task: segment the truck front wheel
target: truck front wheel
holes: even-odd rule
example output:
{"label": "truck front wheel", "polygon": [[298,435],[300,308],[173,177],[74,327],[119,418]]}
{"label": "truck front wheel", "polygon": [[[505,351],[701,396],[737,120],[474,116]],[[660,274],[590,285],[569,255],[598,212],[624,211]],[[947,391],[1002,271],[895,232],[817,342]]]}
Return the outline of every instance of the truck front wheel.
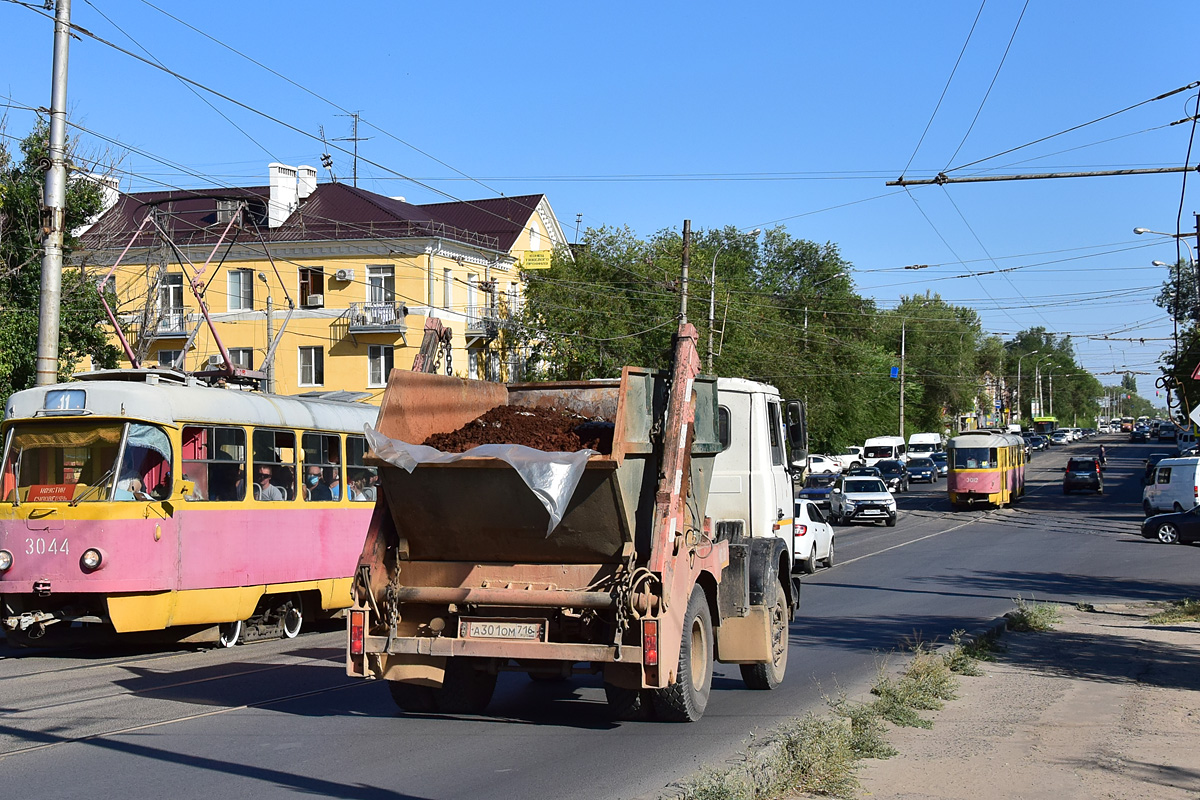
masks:
{"label": "truck front wheel", "polygon": [[[769,610],[771,629],[771,661],[766,663],[748,664],[740,665],[741,675],[747,687],[754,690],[772,690],[782,683],[786,670],[788,655],[788,615],[784,585],[778,587],[776,601]],[[832,543],[829,557],[832,559]]]}
{"label": "truck front wheel", "polygon": [[698,721],[703,715],[710,695],[713,667],[713,636],[710,610],[702,586],[696,585],[691,593],[685,615],[679,661],[676,678],[672,685],[654,691],[653,704],[657,718],[664,721],[691,722]]}

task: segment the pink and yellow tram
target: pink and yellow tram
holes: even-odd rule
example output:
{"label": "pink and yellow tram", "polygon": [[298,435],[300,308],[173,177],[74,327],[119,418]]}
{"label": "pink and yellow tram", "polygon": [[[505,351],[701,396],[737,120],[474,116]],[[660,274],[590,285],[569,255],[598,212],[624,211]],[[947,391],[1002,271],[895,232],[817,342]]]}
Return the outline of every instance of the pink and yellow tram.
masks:
{"label": "pink and yellow tram", "polygon": [[248,628],[258,635],[296,636],[304,618],[332,613],[350,605],[350,584],[374,504],[374,469],[365,465],[364,424],[375,424],[379,408],[342,400],[289,397],[205,386],[170,371],[138,370],[91,374],[86,380],[18,392],[10,397],[5,413],[0,481],[0,628],[11,644],[28,645],[49,634],[46,643],[70,637],[75,628],[94,626],[119,633],[169,631],[172,639],[235,644]]}
{"label": "pink and yellow tram", "polygon": [[1026,459],[1024,442],[1021,437],[999,431],[979,430],[951,438],[947,448],[948,475],[947,487],[950,504],[956,508],[968,508],[978,506],[1002,506],[1010,503],[1024,495],[1025,469]]}

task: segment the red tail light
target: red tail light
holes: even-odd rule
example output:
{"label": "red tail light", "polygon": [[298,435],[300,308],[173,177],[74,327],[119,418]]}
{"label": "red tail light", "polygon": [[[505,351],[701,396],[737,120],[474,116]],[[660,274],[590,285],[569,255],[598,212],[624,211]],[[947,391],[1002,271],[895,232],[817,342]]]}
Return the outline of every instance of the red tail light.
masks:
{"label": "red tail light", "polygon": [[643,663],[648,666],[657,666],[658,660],[658,648],[657,621],[653,620],[647,620],[643,622]]}
{"label": "red tail light", "polygon": [[799,523],[794,523],[794,535],[797,537],[801,537],[805,535],[807,531],[807,526]]}
{"label": "red tail light", "polygon": [[362,655],[364,651],[364,642],[365,612],[360,610],[350,612],[350,653],[353,655]]}

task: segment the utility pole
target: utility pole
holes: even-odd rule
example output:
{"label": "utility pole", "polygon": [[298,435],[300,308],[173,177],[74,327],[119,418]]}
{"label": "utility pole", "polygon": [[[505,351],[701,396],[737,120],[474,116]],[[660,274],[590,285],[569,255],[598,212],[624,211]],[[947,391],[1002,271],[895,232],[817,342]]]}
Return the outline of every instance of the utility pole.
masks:
{"label": "utility pole", "polygon": [[70,28],[70,0],[57,0],[53,49],[52,94],[50,112],[49,169],[46,174],[42,217],[43,235],[43,252],[39,309],[39,325],[36,356],[36,385],[45,386],[57,383],[58,376],[61,287],[67,175],[66,164],[66,114],[68,59]]}
{"label": "utility pole", "polygon": [[266,337],[268,353],[269,358],[263,366],[266,377],[266,385],[265,389],[267,393],[274,393],[274,376],[273,355],[270,351],[273,340],[273,300],[269,292],[266,299]]}
{"label": "utility pole", "polygon": [[357,188],[358,143],[360,141],[365,141],[372,137],[366,137],[360,138],[358,135],[359,112],[352,112],[352,113],[338,116],[348,116],[352,118],[352,136],[334,139],[334,141],[348,141],[353,143],[353,158],[352,185]]}
{"label": "utility pole", "polygon": [[899,436],[904,439],[905,430],[904,413],[905,365],[906,347],[906,319],[902,318],[902,335],[900,359],[899,414]]}
{"label": "utility pole", "polygon": [[691,237],[690,220],[684,220],[682,256],[681,283],[680,325],[687,324],[688,283],[690,260],[690,241]]}

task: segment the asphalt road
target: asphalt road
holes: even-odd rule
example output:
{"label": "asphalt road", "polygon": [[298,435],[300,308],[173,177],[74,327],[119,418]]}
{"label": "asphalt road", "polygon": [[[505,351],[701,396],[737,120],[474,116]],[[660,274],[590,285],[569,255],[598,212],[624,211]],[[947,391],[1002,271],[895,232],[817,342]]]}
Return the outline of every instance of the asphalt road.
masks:
{"label": "asphalt road", "polygon": [[[1071,603],[1200,596],[1200,547],[1159,545],[1139,538],[1142,458],[1165,447],[1120,443],[1119,437],[1103,437],[1037,454],[1029,468],[1029,494],[1017,507],[996,511],[952,512],[944,497],[944,481],[900,495],[901,518],[896,528],[860,524],[837,528],[837,565],[804,578],[801,613],[792,626],[788,679],[776,692],[744,690],[736,668],[720,668],[706,717],[694,725],[610,721],[598,680],[588,676],[562,685],[532,683],[522,674],[504,675],[487,716],[448,717],[399,714],[383,684],[348,680],[341,665],[344,633],[334,627],[289,641],[258,642],[229,650],[111,649],[51,654],[0,648],[0,776],[5,796],[153,798],[280,797],[304,794],[344,798],[625,798],[648,792],[731,755],[750,735],[823,704],[823,696],[866,689],[882,657],[913,637],[931,640],[990,621],[1012,607],[1014,597]],[[1062,495],[1061,469],[1070,453],[1093,453],[1101,440],[1110,449],[1105,496]]]}

